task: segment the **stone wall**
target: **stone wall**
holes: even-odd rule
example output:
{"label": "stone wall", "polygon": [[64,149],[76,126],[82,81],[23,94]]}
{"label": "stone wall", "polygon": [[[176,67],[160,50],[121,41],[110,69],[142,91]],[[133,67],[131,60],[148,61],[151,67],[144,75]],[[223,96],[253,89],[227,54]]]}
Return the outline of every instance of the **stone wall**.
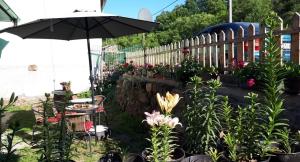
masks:
{"label": "stone wall", "polygon": [[[119,80],[117,84],[116,95],[116,99],[119,104],[123,109],[131,114],[140,116],[144,117],[144,111],[150,112],[159,108],[155,97],[157,92],[164,94],[168,91],[172,93],[179,93],[182,97],[181,83],[171,80],[165,80],[146,78],[142,77],[128,76],[129,77],[124,76]],[[178,107],[184,107],[184,101],[181,101]],[[179,112],[179,108],[176,108]]]}

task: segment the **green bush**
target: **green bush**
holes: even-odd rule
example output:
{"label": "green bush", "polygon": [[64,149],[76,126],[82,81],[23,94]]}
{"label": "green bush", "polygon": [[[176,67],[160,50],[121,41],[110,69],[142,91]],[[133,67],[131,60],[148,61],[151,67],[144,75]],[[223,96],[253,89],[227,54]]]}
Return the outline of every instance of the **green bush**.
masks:
{"label": "green bush", "polygon": [[184,83],[185,83],[189,82],[191,77],[196,76],[200,76],[202,70],[202,66],[196,61],[191,59],[186,59],[182,61],[181,64],[176,67],[175,66],[176,77],[178,80]]}

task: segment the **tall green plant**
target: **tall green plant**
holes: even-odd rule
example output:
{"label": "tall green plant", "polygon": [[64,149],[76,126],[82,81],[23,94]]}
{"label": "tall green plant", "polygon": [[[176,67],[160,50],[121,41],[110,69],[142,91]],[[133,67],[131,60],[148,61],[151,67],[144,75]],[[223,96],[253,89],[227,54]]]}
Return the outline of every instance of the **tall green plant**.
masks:
{"label": "tall green plant", "polygon": [[55,129],[53,132],[53,125],[51,128],[51,124],[48,121],[49,113],[48,115],[47,110],[52,109],[53,104],[51,102],[50,98],[50,94],[45,93],[46,100],[45,101],[41,101],[43,106],[43,120],[42,135],[42,139],[39,147],[40,147],[39,153],[40,151],[41,155],[39,159],[40,162],[49,162],[54,161],[54,156],[53,158],[54,151],[55,147],[54,149],[55,140],[58,134],[57,133]]}
{"label": "tall green plant", "polygon": [[[20,128],[20,123],[21,122],[17,121],[13,123],[10,123],[9,125],[9,129],[10,129],[13,131],[9,133],[6,135],[7,140],[6,143],[3,144],[6,150],[6,152],[5,156],[3,160],[5,161],[9,161],[13,159],[12,158],[14,154],[17,150],[16,150],[15,146],[21,142],[19,142],[15,143],[14,141],[16,133],[20,131],[21,127]],[[1,158],[0,156],[0,160],[1,162]]]}
{"label": "tall green plant", "polygon": [[274,34],[274,30],[280,25],[280,21],[275,13],[269,16],[265,21],[265,25],[270,29],[265,40],[265,46],[264,50],[267,52],[264,55],[262,72],[265,85],[264,89],[265,97],[264,95],[263,113],[265,116],[265,121],[262,125],[263,127],[264,135],[262,151],[262,156],[265,156],[269,151],[274,149],[272,143],[276,142],[281,140],[282,138],[280,134],[283,128],[288,126],[287,122],[280,117],[280,116],[284,110],[283,104],[283,100],[281,96],[282,94],[282,89],[280,85],[282,82],[283,74],[281,70],[281,59],[280,48],[277,43],[279,36]]}
{"label": "tall green plant", "polygon": [[0,152],[1,152],[3,144],[2,143],[2,131],[3,133],[2,126],[2,117],[4,117],[4,113],[6,112],[9,107],[13,106],[13,104],[17,101],[18,97],[19,96],[15,96],[15,93],[12,93],[10,98],[8,102],[9,103],[6,103],[5,105],[4,100],[2,97],[0,100]]}
{"label": "tall green plant", "polygon": [[221,108],[222,98],[216,94],[217,89],[222,85],[218,80],[211,80],[207,82],[207,86],[202,86],[201,78],[195,76],[191,78],[192,89],[190,91],[190,95],[189,97],[191,101],[186,110],[184,114],[185,120],[186,118],[187,130],[186,128],[187,141],[186,145],[189,152],[194,153],[201,153],[203,154],[209,152],[209,147],[215,147],[217,143],[217,136],[219,132],[220,128],[220,124],[219,117],[218,113]]}
{"label": "tall green plant", "polygon": [[72,94],[73,93],[67,92],[65,96],[64,101],[60,107],[61,115],[61,119],[58,126],[59,133],[59,137],[56,146],[57,146],[57,150],[59,154],[58,159],[61,161],[66,162],[70,160],[71,150],[72,152],[71,145],[73,144],[73,140],[74,136],[72,132],[69,132],[71,131],[67,129],[66,116],[66,110],[65,108],[67,107],[68,101]]}
{"label": "tall green plant", "polygon": [[249,93],[245,98],[248,102],[247,106],[243,107],[239,105],[236,110],[231,107],[228,102],[228,97],[225,97],[225,101],[223,105],[223,114],[222,118],[223,124],[223,129],[227,132],[224,137],[224,142],[228,145],[229,157],[232,161],[243,160],[248,160],[257,159],[260,155],[260,139],[262,138],[261,133],[261,126],[259,125],[261,121],[260,112],[260,103],[257,102],[258,95],[254,93]]}

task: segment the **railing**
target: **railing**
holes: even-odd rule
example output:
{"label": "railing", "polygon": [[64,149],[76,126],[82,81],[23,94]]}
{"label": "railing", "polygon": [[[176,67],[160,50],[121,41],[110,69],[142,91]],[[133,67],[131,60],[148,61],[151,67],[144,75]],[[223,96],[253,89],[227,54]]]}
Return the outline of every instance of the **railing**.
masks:
{"label": "railing", "polygon": [[[129,52],[126,53],[126,62],[133,61],[135,65],[141,66],[145,64],[153,64],[151,65],[160,64],[174,66],[180,63],[185,58],[192,58],[196,60],[201,64],[209,67],[213,66],[221,68],[225,68],[230,67],[234,60],[241,61],[254,62],[263,57],[264,52],[262,48],[260,48],[259,52],[254,49],[256,47],[264,47],[267,30],[264,26],[260,26],[260,34],[255,35],[255,27],[252,23],[248,28],[248,35],[244,36],[244,29],[240,26],[235,37],[233,29],[231,29],[217,33],[201,35],[198,37],[188,39],[162,46]],[[281,46],[283,42],[282,36],[286,34],[291,34],[290,60],[296,64],[300,64],[300,17],[299,13],[295,13],[291,27],[283,30],[283,20],[281,19],[281,24],[275,32],[278,36],[278,45]],[[281,47],[281,54],[283,54],[283,50]],[[257,44],[259,40],[259,46]]]}

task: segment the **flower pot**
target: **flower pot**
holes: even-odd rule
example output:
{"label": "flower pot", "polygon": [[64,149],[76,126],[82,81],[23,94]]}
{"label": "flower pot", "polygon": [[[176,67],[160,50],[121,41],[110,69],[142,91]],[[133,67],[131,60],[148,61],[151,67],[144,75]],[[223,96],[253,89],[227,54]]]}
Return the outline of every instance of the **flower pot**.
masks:
{"label": "flower pot", "polygon": [[[173,153],[172,156],[173,159],[166,161],[169,162],[180,162],[184,159],[185,155],[185,154],[184,150],[180,148],[176,148]],[[146,150],[145,149],[142,153],[142,157],[144,158],[146,162],[151,162],[151,159],[149,159],[149,152]]]}
{"label": "flower pot", "polygon": [[298,153],[284,154],[277,154],[276,156],[272,157],[271,161],[274,162],[300,162],[300,152],[296,152]]}
{"label": "flower pot", "polygon": [[106,154],[99,159],[98,162],[111,162],[109,161],[114,162],[122,162],[122,159],[119,153],[114,152],[110,152]]}
{"label": "flower pot", "polygon": [[269,162],[271,158],[271,157],[266,158],[268,159],[262,160],[258,160],[258,162]]}
{"label": "flower pot", "polygon": [[206,155],[194,155],[183,159],[181,162],[211,162],[211,160],[210,156]]}
{"label": "flower pot", "polygon": [[141,156],[137,154],[133,153],[129,153],[128,155],[123,158],[123,162],[145,162],[144,158]]}
{"label": "flower pot", "polygon": [[239,85],[239,81],[240,82],[238,78],[235,76],[231,74],[223,74],[225,75],[220,75],[220,78],[221,82],[227,85],[232,85],[236,86]]}
{"label": "flower pot", "polygon": [[291,78],[286,78],[284,81],[285,92],[292,95],[296,95],[300,93],[300,77],[289,77]]}

